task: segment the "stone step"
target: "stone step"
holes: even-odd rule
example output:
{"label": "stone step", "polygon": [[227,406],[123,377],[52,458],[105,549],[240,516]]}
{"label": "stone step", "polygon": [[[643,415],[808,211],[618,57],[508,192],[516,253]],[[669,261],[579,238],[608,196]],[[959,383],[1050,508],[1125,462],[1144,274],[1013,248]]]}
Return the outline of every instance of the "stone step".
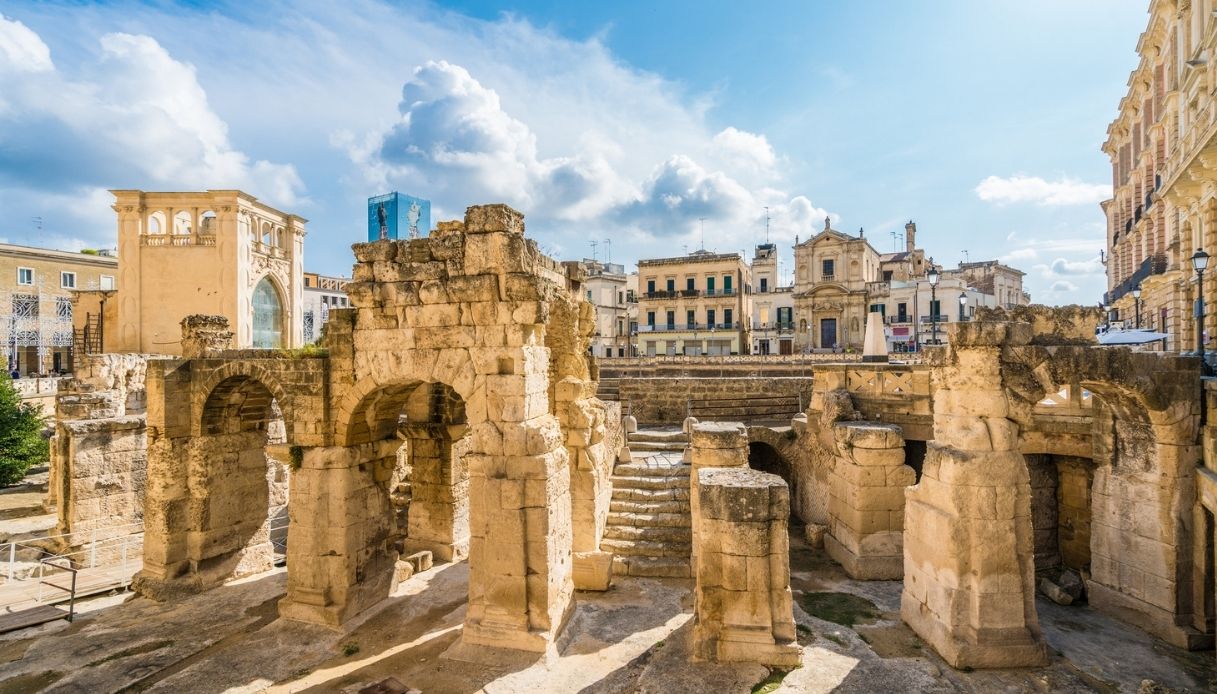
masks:
{"label": "stone step", "polygon": [[642,502],[626,500],[611,500],[610,505],[610,514],[682,514],[687,517],[690,515],[690,506],[688,501],[660,501]]}
{"label": "stone step", "polygon": [[685,445],[684,443],[668,442],[640,441],[631,441],[626,445],[634,452],[644,451],[649,452],[683,452]]}
{"label": "stone step", "polygon": [[641,513],[631,512],[610,512],[607,519],[607,526],[638,527],[679,527],[688,528],[691,524],[691,517],[689,513],[663,513],[645,512]]}
{"label": "stone step", "polygon": [[622,501],[647,503],[677,501],[688,503],[690,491],[687,486],[680,488],[654,489],[631,488],[614,486],[611,497],[611,501]]}
{"label": "stone step", "polygon": [[688,490],[690,484],[688,476],[644,476],[618,475],[614,474],[611,478],[614,490],[619,489],[643,489],[650,490],[673,489],[683,489]]}
{"label": "stone step", "polygon": [[651,541],[664,544],[675,543],[691,544],[691,528],[687,526],[683,527],[643,527],[624,525],[610,525],[605,528],[604,535],[606,539],[637,541]]}
{"label": "stone step", "polygon": [[639,430],[634,432],[630,432],[627,437],[629,442],[678,442],[683,444],[688,442],[688,437],[683,431],[677,430]]}
{"label": "stone step", "polygon": [[609,551],[621,556],[638,557],[661,557],[682,558],[687,562],[691,554],[691,544],[687,542],[661,542],[646,540],[633,540],[610,538],[606,538],[601,541],[601,550]]}
{"label": "stone step", "polygon": [[654,465],[646,462],[636,462],[617,464],[613,474],[617,476],[660,477],[682,477],[687,479],[691,473],[691,466],[684,464],[667,464],[657,461]]}
{"label": "stone step", "polygon": [[669,557],[614,556],[612,567],[613,574],[620,576],[686,578],[691,578],[691,569],[689,559]]}

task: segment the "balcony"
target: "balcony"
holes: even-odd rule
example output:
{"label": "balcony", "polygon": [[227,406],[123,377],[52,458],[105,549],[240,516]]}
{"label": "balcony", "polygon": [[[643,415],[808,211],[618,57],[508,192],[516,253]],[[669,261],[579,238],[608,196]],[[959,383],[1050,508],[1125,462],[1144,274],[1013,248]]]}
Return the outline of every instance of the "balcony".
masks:
{"label": "balcony", "polygon": [[694,298],[700,295],[700,290],[694,289],[686,289],[680,291],[680,296],[683,298]]}
{"label": "balcony", "polygon": [[688,323],[684,324],[676,323],[669,323],[650,325],[642,325],[637,328],[637,333],[684,332],[700,331],[707,332],[714,330],[738,330],[742,327],[740,323],[736,322],[730,323],[717,323],[713,324],[699,323]]}
{"label": "balcony", "polygon": [[164,247],[169,246],[179,247],[192,246],[216,246],[216,237],[212,234],[143,234],[139,236],[142,246]]}
{"label": "balcony", "polygon": [[734,288],[725,288],[723,289],[708,289],[704,292],[706,296],[731,296],[735,294]]}
{"label": "balcony", "polygon": [[644,293],[642,298],[647,300],[664,299],[675,299],[679,294],[675,291],[654,291]]}
{"label": "balcony", "polygon": [[752,327],[753,331],[784,333],[792,332],[794,329],[794,322],[788,322],[762,323],[758,322]]}
{"label": "balcony", "polygon": [[835,273],[825,273],[821,275],[821,282],[831,282],[835,281]]}
{"label": "balcony", "polygon": [[949,321],[949,316],[942,314],[932,315],[921,316],[920,322],[924,324],[930,324],[934,322],[944,323]]}
{"label": "balcony", "polygon": [[1167,258],[1163,253],[1147,257],[1132,274],[1105,295],[1104,302],[1110,304],[1115,302],[1138,286],[1146,279],[1151,276],[1166,273],[1168,266]]}
{"label": "balcony", "polygon": [[895,316],[889,316],[885,317],[884,322],[889,325],[904,324],[912,322],[911,316],[905,315],[897,315]]}

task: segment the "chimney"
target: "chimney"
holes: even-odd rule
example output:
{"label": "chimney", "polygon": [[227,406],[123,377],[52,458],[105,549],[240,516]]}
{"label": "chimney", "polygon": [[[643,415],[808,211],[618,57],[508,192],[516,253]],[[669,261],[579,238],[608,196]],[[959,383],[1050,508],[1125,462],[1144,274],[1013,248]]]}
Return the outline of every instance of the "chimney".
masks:
{"label": "chimney", "polygon": [[905,225],[906,239],[906,250],[911,253],[916,249],[916,224],[911,220]]}

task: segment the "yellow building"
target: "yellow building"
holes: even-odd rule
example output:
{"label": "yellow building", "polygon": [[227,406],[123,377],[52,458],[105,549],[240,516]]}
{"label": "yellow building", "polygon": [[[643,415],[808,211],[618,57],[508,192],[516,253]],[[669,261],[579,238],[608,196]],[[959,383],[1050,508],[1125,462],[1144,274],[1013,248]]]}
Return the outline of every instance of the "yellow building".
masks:
{"label": "yellow building", "polygon": [[310,344],[320,339],[324,325],[329,319],[331,308],[349,308],[349,302],[345,287],[351,280],[347,278],[322,275],[317,273],[304,272],[302,280],[303,284],[301,311],[302,337],[303,344]]}
{"label": "yellow building", "polygon": [[302,254],[306,219],[271,208],[239,190],[220,190],[188,193],[117,190],[113,192],[118,225],[119,271],[118,292],[101,311],[96,302],[87,302],[88,309],[103,314],[104,351],[180,355],[180,320],[191,314],[221,315],[228,318],[237,348],[292,348],[303,344],[302,296],[303,288]]}
{"label": "yellow building", "polygon": [[642,260],[638,264],[639,289],[636,351],[644,355],[749,354],[752,315],[752,294],[750,269],[740,253],[718,254],[700,250],[685,256]]}
{"label": "yellow building", "polygon": [[[1105,302],[1112,308],[1110,318],[1167,333],[1167,350],[1188,352],[1196,348],[1197,338],[1192,308],[1198,283],[1189,258],[1200,248],[1211,254],[1217,251],[1217,106],[1212,86],[1217,76],[1217,6],[1210,0],[1155,0],[1150,3],[1148,25],[1137,44],[1140,61],[1128,80],[1129,90],[1120,102],[1117,118],[1109,125],[1103,151],[1110,157],[1113,173],[1113,197],[1101,204],[1107,218],[1106,264],[1108,287]],[[1205,284],[1207,316],[1217,298],[1217,282]],[[1205,321],[1209,334],[1215,330],[1211,317]],[[1133,294],[1140,288],[1139,301]]]}
{"label": "yellow building", "polygon": [[826,219],[824,229],[813,237],[801,243],[796,242],[794,251],[796,271],[794,290],[795,351],[826,350],[851,347],[861,350],[868,304],[867,285],[880,277],[880,256],[861,234],[852,236],[831,228],[830,220]]}
{"label": "yellow building", "polygon": [[73,323],[74,308],[72,298],[77,290],[115,289],[119,261],[112,255],[61,251],[4,244],[0,244],[0,340],[5,358],[0,360],[0,367],[18,371],[22,376],[71,371],[74,338]]}

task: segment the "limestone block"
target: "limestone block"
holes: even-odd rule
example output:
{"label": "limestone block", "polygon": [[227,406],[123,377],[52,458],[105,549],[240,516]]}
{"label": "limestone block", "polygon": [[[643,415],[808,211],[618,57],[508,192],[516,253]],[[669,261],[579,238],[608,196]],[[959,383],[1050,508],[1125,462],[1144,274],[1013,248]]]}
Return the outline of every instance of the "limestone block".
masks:
{"label": "limestone block", "polygon": [[414,573],[418,573],[431,569],[433,562],[431,551],[419,551],[406,557],[405,560],[413,569]]}
{"label": "limestone block", "polygon": [[573,557],[573,575],[574,587],[578,590],[606,591],[610,587],[612,575],[613,554],[610,552],[594,551],[574,552]]}
{"label": "limestone block", "polygon": [[808,523],[805,527],[805,537],[812,548],[822,548],[824,544],[824,539],[825,535],[828,530],[828,525],[813,523]]}
{"label": "limestone block", "polygon": [[747,429],[743,424],[732,422],[714,422],[698,423],[694,421],[690,434],[690,445],[695,449],[735,450],[742,446],[747,448]]}

